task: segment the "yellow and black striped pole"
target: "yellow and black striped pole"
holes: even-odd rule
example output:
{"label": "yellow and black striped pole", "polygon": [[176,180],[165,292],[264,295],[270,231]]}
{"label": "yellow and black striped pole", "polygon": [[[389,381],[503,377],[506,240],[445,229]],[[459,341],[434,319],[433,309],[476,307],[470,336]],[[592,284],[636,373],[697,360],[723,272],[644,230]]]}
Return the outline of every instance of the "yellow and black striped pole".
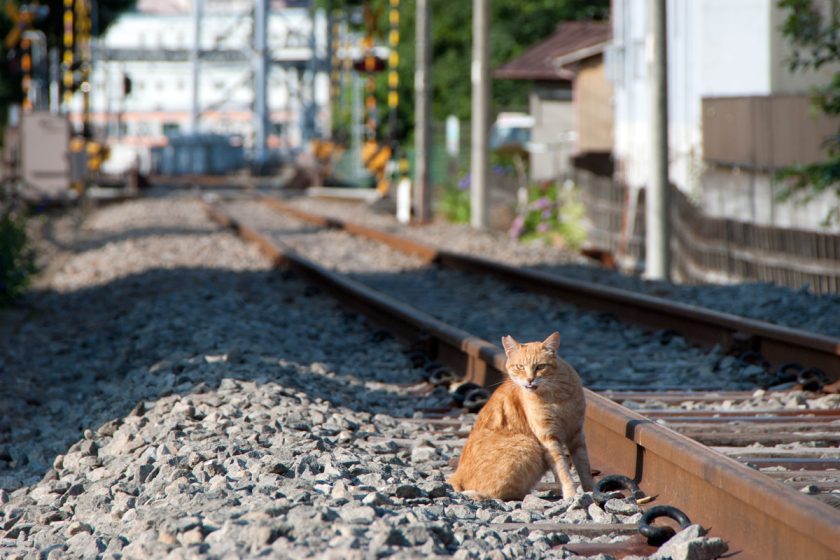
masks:
{"label": "yellow and black striped pole", "polygon": [[369,2],[366,2],[364,6],[364,17],[366,30],[366,34],[362,39],[363,63],[363,68],[366,75],[366,97],[365,102],[366,118],[365,122],[366,136],[368,140],[375,140],[378,121],[378,111],[376,97],[375,95],[376,91],[375,74],[377,63],[374,50],[374,35],[376,27],[376,15],[372,9]]}
{"label": "yellow and black striped pole", "polygon": [[32,110],[32,105],[30,97],[30,92],[32,77],[31,40],[23,38],[20,43],[22,53],[21,58],[21,69],[22,73],[21,88],[23,95],[22,106],[23,110],[28,112]]}
{"label": "yellow and black striped pole", "polygon": [[64,8],[63,21],[64,25],[63,40],[63,66],[64,70],[63,77],[64,92],[63,97],[63,101],[65,105],[65,110],[69,110],[69,105],[72,99],[72,89],[74,80],[72,66],[74,62],[74,0],[64,0]]}
{"label": "yellow and black striped pole", "polygon": [[399,32],[400,14],[399,10],[400,0],[390,0],[389,23],[389,32],[388,39],[389,47],[388,70],[388,93],[389,129],[390,142],[395,149],[397,130],[397,109],[399,98],[398,90],[399,82],[398,66],[399,64],[399,54],[397,50],[399,45]]}
{"label": "yellow and black striped pole", "polygon": [[367,138],[371,140],[375,139],[378,119],[378,111],[376,97],[376,86],[374,72],[376,65],[376,60],[373,51],[373,40],[372,36],[366,36],[363,40],[363,46],[366,53],[364,59],[364,69],[367,74],[366,81],[366,96],[365,100],[366,118],[366,132]]}

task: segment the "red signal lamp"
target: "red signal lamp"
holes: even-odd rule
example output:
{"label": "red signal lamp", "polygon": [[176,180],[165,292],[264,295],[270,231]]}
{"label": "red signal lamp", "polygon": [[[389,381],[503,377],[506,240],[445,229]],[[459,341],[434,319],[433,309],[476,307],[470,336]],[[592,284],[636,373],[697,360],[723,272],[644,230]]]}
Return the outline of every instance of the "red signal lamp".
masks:
{"label": "red signal lamp", "polygon": [[370,56],[366,56],[361,59],[354,61],[353,67],[356,71],[366,73],[375,73],[384,71],[386,67],[386,59],[371,55]]}

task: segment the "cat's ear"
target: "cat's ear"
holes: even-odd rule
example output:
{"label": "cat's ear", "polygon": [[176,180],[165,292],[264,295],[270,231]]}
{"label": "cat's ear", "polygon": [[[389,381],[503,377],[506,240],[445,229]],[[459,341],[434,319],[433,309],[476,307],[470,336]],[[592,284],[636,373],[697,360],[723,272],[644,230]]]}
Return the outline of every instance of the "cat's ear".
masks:
{"label": "cat's ear", "polygon": [[560,334],[555,331],[544,340],[542,344],[545,349],[555,354],[559,348],[560,340]]}
{"label": "cat's ear", "polygon": [[509,356],[514,351],[519,348],[519,344],[511,335],[507,335],[502,337],[502,343],[506,353]]}

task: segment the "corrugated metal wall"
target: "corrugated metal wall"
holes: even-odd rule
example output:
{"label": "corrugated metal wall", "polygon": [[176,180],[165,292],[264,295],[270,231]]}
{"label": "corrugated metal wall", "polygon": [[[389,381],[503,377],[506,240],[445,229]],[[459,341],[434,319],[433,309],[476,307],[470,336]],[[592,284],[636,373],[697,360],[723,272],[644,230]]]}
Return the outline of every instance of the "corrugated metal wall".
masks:
{"label": "corrugated metal wall", "polygon": [[760,170],[773,170],[795,163],[811,163],[824,160],[827,155],[822,144],[826,137],[837,134],[840,124],[840,119],[829,119],[823,114],[812,110],[808,95],[777,95],[773,96],[704,98],[702,102],[703,154],[706,161],[711,163]]}

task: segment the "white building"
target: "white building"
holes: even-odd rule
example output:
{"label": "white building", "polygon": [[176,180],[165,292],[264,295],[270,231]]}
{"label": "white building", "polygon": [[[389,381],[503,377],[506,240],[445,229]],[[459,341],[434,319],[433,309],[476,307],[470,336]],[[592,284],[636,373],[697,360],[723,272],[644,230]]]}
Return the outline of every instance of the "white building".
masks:
{"label": "white building", "polygon": [[[818,73],[790,72],[787,62],[790,52],[787,39],[778,30],[785,16],[775,0],[667,0],[668,81],[669,95],[670,179],[677,187],[699,198],[708,214],[768,224],[803,227],[815,226],[825,214],[830,199],[820,199],[805,207],[777,203],[771,172],[785,164],[825,158],[819,147],[819,134],[828,124],[815,122],[808,113],[807,92],[812,85],[828,83],[835,69],[824,68]],[[635,188],[644,186],[650,173],[647,13],[648,0],[612,0],[613,43],[608,52],[608,73],[614,85],[615,134],[614,153],[617,179]]]}
{"label": "white building", "polygon": [[[141,0],[136,9],[121,16],[94,46],[94,67],[91,79],[91,121],[99,136],[105,135],[110,143],[123,147],[115,152],[113,165],[120,166],[120,152],[132,152],[125,147],[134,147],[143,159],[143,148],[165,143],[167,134],[189,132],[192,97],[192,67],[190,56],[194,38],[194,26],[191,1]],[[324,62],[327,58],[327,24],[323,12],[317,12],[314,21],[306,2],[285,2],[271,1],[268,23],[268,47],[270,58],[267,94],[270,126],[268,141],[269,149],[298,149],[312,134],[328,125],[329,79]],[[246,148],[253,146],[255,129],[252,51],[253,0],[204,0],[200,39],[199,121],[196,131],[240,135]],[[131,80],[131,93],[124,96],[125,78]],[[80,115],[81,99],[77,94],[74,115]]]}

